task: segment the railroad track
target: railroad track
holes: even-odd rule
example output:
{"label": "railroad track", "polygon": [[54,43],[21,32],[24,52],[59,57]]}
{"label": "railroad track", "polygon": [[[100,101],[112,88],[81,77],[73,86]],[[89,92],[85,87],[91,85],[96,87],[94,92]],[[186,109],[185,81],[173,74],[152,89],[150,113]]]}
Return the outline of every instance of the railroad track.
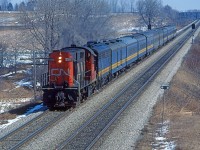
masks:
{"label": "railroad track", "polygon": [[0,139],[0,149],[3,150],[12,150],[19,149],[20,147],[28,142],[37,135],[39,134],[46,129],[63,117],[66,115],[66,112],[58,112],[50,111],[46,110],[45,112],[33,119],[25,124],[14,130],[5,136]]}
{"label": "railroad track", "polygon": [[81,127],[74,131],[74,132],[70,137],[66,137],[66,140],[65,140],[57,146],[58,150],[64,149],[73,150],[91,149],[94,145],[106,131],[113,123],[126,108],[141,94],[144,89],[156,76],[161,70],[170,60],[178,51],[184,44],[192,35],[193,34],[192,32],[188,32],[179,42],[172,46],[168,52],[150,67],[145,71],[139,77],[133,81],[128,85],[119,93],[104,106],[92,117],[84,123]]}

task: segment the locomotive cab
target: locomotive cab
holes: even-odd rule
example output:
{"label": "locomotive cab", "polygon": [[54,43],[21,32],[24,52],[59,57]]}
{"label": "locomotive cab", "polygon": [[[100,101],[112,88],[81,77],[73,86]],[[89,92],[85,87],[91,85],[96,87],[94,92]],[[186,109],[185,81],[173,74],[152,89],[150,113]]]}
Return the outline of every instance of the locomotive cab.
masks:
{"label": "locomotive cab", "polygon": [[84,87],[85,87],[93,82],[96,78],[96,73],[95,60],[93,52],[89,50],[82,47],[78,47],[72,46],[74,47],[70,47],[64,48],[60,50],[56,50],[49,54],[48,69],[48,75],[46,80],[47,80],[46,84],[43,85],[43,100],[44,104],[51,108],[54,107],[61,107],[72,106],[79,102],[80,100],[83,96]]}

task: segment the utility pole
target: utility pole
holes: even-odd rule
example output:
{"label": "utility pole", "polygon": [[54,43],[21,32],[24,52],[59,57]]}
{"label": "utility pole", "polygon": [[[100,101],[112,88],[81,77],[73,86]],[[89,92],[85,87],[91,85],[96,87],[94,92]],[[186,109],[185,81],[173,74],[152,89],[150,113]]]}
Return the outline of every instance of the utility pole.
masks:
{"label": "utility pole", "polygon": [[39,65],[48,65],[46,64],[40,64],[36,63],[36,60],[41,59],[45,60],[50,58],[36,58],[36,53],[34,49],[32,54],[33,58],[20,58],[20,60],[32,60],[33,63],[29,63],[26,65],[33,65],[33,78],[32,76],[33,80],[33,84],[34,96],[34,101],[36,101],[37,95],[36,97],[37,86],[36,88],[37,82],[37,70],[36,66]]}
{"label": "utility pole", "polygon": [[35,56],[36,58],[35,53],[35,49],[33,52],[33,68],[34,74],[33,72],[34,85],[33,84],[34,88],[34,101],[36,101],[36,85],[37,81],[36,72],[36,60]]}
{"label": "utility pole", "polygon": [[15,75],[17,72],[17,50],[18,49],[14,48],[15,54],[14,52],[15,58],[15,63],[14,61],[15,65],[14,63]]}

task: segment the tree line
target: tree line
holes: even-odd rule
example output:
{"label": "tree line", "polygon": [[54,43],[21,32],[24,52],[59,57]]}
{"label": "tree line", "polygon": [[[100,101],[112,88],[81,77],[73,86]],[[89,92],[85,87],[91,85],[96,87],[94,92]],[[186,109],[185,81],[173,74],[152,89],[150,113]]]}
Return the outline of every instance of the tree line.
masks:
{"label": "tree line", "polygon": [[23,17],[24,23],[29,30],[34,40],[40,43],[38,45],[42,46],[45,51],[50,51],[57,47],[61,47],[68,46],[71,44],[83,44],[87,42],[87,41],[105,39],[111,37],[115,31],[112,27],[114,25],[110,22],[113,13],[122,12],[130,12],[138,14],[141,16],[141,25],[145,26],[150,24],[153,26],[161,26],[166,24],[167,22],[175,20],[177,13],[178,12],[174,10],[169,6],[164,7],[160,0],[95,0],[37,0],[34,6],[34,10],[30,13],[27,9],[23,9]]}
{"label": "tree line", "polygon": [[26,9],[28,11],[33,11],[35,6],[36,6],[36,0],[28,0],[28,2],[23,1],[18,4],[19,3],[13,3],[8,1],[10,0],[0,0],[0,11],[20,11]]}

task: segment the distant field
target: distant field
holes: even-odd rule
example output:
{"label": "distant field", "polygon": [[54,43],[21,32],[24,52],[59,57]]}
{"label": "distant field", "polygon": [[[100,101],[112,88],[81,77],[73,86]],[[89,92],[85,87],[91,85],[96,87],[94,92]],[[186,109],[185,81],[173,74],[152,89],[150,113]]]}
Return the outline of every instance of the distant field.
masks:
{"label": "distant field", "polygon": [[0,26],[1,26],[5,25],[3,26],[10,25],[18,25],[19,23],[20,15],[23,13],[18,12],[6,11],[4,12],[0,11]]}

